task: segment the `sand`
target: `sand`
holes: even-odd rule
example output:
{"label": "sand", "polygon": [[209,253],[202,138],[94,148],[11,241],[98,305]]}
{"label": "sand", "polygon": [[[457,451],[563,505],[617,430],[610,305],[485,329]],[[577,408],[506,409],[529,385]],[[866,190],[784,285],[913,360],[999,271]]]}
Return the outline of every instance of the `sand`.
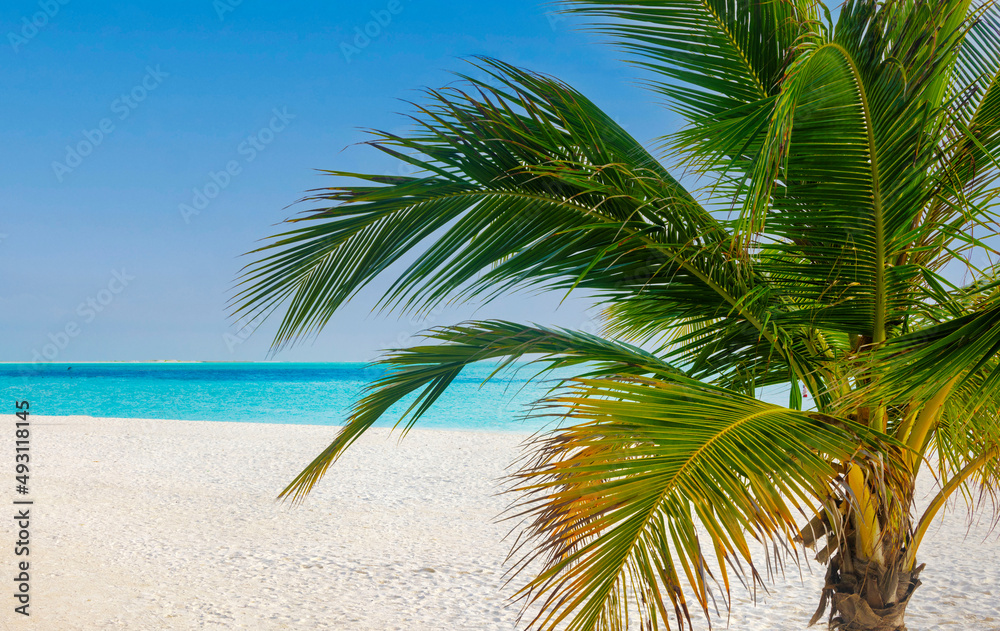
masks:
{"label": "sand", "polygon": [[[366,435],[325,478],[304,505],[294,508],[273,501],[278,491],[334,436],[334,427],[67,417],[35,417],[32,424],[31,617],[13,613],[14,523],[3,518],[0,564],[7,587],[0,598],[0,627],[6,630],[312,629],[507,630],[516,628],[518,607],[508,602],[516,587],[502,584],[510,523],[496,521],[512,497],[498,495],[498,480],[518,454],[524,435],[415,429],[401,442],[379,428]],[[928,567],[908,614],[911,631],[943,629],[1000,631],[1000,544],[983,524],[969,528],[963,506],[933,528],[921,555]],[[822,567],[814,563],[800,575],[794,565],[755,606],[738,586],[729,628],[741,630],[804,630],[822,584]],[[12,513],[13,488],[6,490],[6,504]],[[932,480],[921,480],[921,494],[929,492]],[[724,617],[715,628],[727,628]]]}

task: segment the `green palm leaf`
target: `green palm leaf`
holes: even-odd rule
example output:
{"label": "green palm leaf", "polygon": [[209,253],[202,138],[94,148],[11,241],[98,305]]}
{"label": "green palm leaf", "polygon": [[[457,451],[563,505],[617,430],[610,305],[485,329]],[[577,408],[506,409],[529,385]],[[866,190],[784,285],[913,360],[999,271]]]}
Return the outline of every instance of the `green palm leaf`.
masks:
{"label": "green palm leaf", "polygon": [[542,603],[532,623],[543,629],[554,629],[568,619],[567,629],[618,628],[611,621],[626,620],[628,607],[636,606],[642,615],[642,629],[669,623],[667,611],[673,611],[682,626],[694,601],[708,616],[712,579],[726,585],[723,597],[728,603],[730,569],[760,581],[746,534],[761,541],[790,539],[799,532],[795,519],[812,515],[828,498],[831,484],[860,448],[880,449],[875,433],[842,419],[839,426],[813,415],[776,406],[714,388],[655,379],[575,379],[566,391],[547,400],[550,414],[564,415],[576,424],[555,431],[540,443],[540,455],[521,473],[518,491],[530,493],[523,509],[530,519],[529,534],[540,539],[536,546],[546,552],[547,565],[523,590],[530,602]]}
{"label": "green palm leaf", "polygon": [[356,403],[346,424],[333,443],[311,462],[280,495],[296,501],[301,500],[347,448],[395,405],[412,394],[414,398],[396,423],[404,425],[404,431],[412,427],[468,365],[485,360],[502,360],[487,381],[521,358],[533,358],[540,374],[562,368],[586,368],[587,375],[624,374],[642,376],[684,375],[681,371],[646,351],[620,342],[609,341],[589,334],[499,321],[486,321],[436,329],[425,334],[432,344],[393,351],[373,365],[385,369],[385,374],[368,387],[367,394]]}
{"label": "green palm leaf", "polygon": [[[408,178],[329,171],[339,182],[304,199],[315,205],[254,253],[233,300],[234,315],[255,323],[283,309],[274,349],[318,333],[340,307],[373,282],[387,287],[375,308],[418,313],[450,301],[488,301],[525,289],[581,293],[603,306],[603,337],[493,320],[432,329],[427,344],[391,352],[376,364],[386,371],[358,401],[339,436],[281,494],[300,501],[348,446],[399,403],[405,406],[398,422],[409,430],[469,364],[491,359],[500,371],[524,360],[556,379],[537,411],[572,423],[546,436],[517,479],[532,546],[516,567],[524,571],[540,558],[545,566],[521,591],[539,628],[623,630],[636,610],[646,629],[687,619],[696,608],[709,613],[710,586],[719,580],[728,603],[731,573],[748,584],[760,580],[749,539],[794,546],[800,516],[812,519],[808,545],[826,535],[827,584],[815,621],[829,604],[833,628],[852,630],[875,619],[880,628],[897,628],[918,581],[917,549],[935,513],[973,480],[989,494],[1000,488],[1000,312],[997,305],[996,184],[1000,169],[1000,25],[993,2],[848,0],[835,19],[824,5],[809,0],[687,0],[604,2],[576,0],[566,10],[592,18],[631,55],[688,125],[663,137],[674,156],[711,185],[693,193],[586,97],[558,80],[485,58],[474,62],[484,77],[426,93],[406,134],[375,132],[369,145],[418,170]],[[911,512],[915,477],[924,461],[936,469],[943,486],[919,520]],[[789,389],[787,409],[754,399],[769,385]]]}
{"label": "green palm leaf", "polygon": [[[290,301],[276,341],[279,346],[298,336],[317,332],[340,305],[410,250],[424,249],[384,296],[384,304],[419,310],[451,297],[494,296],[503,289],[531,284],[568,289],[575,286],[612,290],[644,281],[635,270],[700,248],[723,237],[716,221],[629,136],[589,101],[563,84],[488,59],[480,63],[503,84],[494,88],[473,80],[472,87],[484,95],[479,100],[457,89],[429,94],[436,105],[423,108],[418,132],[406,139],[381,133],[373,145],[429,172],[428,176],[397,178],[358,176],[380,186],[354,186],[326,189],[306,199],[336,205],[311,211],[294,221],[305,225],[276,236],[272,243],[254,252],[262,256],[245,270],[234,313],[254,321],[286,300]],[[667,254],[642,252],[644,246],[660,242],[673,250]]]}

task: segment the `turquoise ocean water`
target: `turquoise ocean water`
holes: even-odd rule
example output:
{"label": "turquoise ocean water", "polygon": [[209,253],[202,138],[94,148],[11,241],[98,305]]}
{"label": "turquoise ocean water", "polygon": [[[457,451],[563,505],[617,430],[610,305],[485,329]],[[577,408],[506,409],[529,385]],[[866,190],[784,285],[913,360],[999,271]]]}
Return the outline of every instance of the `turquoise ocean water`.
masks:
{"label": "turquoise ocean water", "polygon": [[[341,425],[366,384],[381,375],[380,369],[357,363],[96,363],[74,364],[0,364],[0,393],[13,414],[15,400],[29,399],[32,413],[39,415],[85,415],[97,417],[151,418],[211,421]],[[467,368],[418,423],[417,427],[532,432],[547,424],[541,420],[522,420],[526,405],[543,394],[552,383],[528,382],[535,371],[528,368],[506,372],[482,386],[483,379],[495,369],[493,365],[474,365]],[[378,425],[393,426],[405,407],[399,406]]]}

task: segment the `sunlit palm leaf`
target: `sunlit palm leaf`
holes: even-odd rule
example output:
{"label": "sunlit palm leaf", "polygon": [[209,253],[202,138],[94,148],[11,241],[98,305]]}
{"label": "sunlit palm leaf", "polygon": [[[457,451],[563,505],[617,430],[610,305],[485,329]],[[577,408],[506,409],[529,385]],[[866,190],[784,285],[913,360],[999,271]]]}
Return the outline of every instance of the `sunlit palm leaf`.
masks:
{"label": "sunlit palm leaf", "polygon": [[1000,395],[1000,371],[996,371],[1000,350],[1000,301],[995,293],[975,311],[891,340],[874,356],[873,360],[884,373],[877,386],[886,395],[899,396],[902,392],[920,398],[927,398],[957,376],[961,377],[957,388],[969,387],[968,403],[974,408],[987,399]]}
{"label": "sunlit palm leaf", "polygon": [[[426,248],[384,296],[385,304],[420,310],[451,296],[494,295],[503,288],[530,285],[569,288],[574,286],[623,291],[647,280],[637,272],[679,256],[687,257],[725,237],[712,217],[631,138],[589,101],[563,84],[486,59],[480,65],[495,75],[502,87],[471,83],[480,98],[456,89],[431,93],[433,104],[423,109],[418,132],[407,138],[383,134],[371,144],[427,171],[428,176],[402,177],[357,176],[381,186],[352,186],[322,190],[308,200],[336,203],[295,220],[306,224],[276,237],[275,241],[258,251],[262,257],[247,268],[237,300],[236,314],[253,319],[265,315],[286,300],[291,300],[276,341],[278,345],[318,330],[341,304],[410,250]],[[649,243],[662,244],[669,252],[644,252]]]}
{"label": "sunlit palm leaf", "polygon": [[374,365],[385,369],[386,373],[367,388],[367,394],[356,403],[346,424],[332,444],[310,463],[282,493],[282,497],[301,501],[339,455],[395,405],[408,397],[412,399],[396,422],[408,430],[431,406],[468,365],[485,360],[500,360],[497,368],[487,379],[492,378],[515,361],[527,357],[538,365],[537,374],[561,368],[577,368],[582,375],[622,374],[645,376],[683,375],[682,371],[644,350],[584,333],[497,321],[486,321],[436,329],[426,333],[431,345],[418,346],[389,353]]}
{"label": "sunlit palm leaf", "polygon": [[[485,59],[479,65],[496,79],[499,88],[472,80],[477,96],[460,91],[432,92],[432,105],[423,108],[417,132],[408,137],[384,135],[374,145],[431,173],[425,177],[358,176],[380,185],[333,188],[308,199],[338,204],[306,213],[305,226],[277,236],[274,242],[257,251],[261,258],[246,269],[234,313],[254,321],[284,303],[288,306],[274,343],[279,348],[299,336],[316,333],[343,303],[411,250],[423,250],[383,297],[383,306],[423,310],[448,299],[488,298],[523,286],[591,290],[608,299],[655,292],[664,318],[697,319],[727,317],[721,324],[733,342],[712,352],[740,352],[751,373],[765,365],[791,379],[808,379],[811,369],[779,322],[751,267],[735,258],[726,230],[632,139],[588,100],[561,83]],[[725,367],[711,365],[706,374]]]}
{"label": "sunlit palm leaf", "polygon": [[711,388],[663,379],[575,379],[568,391],[547,401],[550,413],[567,416],[577,424],[555,431],[541,443],[539,460],[529,462],[517,490],[532,494],[523,509],[530,518],[529,532],[546,553],[547,565],[524,589],[529,601],[542,603],[534,621],[540,628],[593,629],[617,628],[610,620],[624,620],[629,605],[643,612],[645,629],[668,623],[666,611],[674,611],[682,626],[693,602],[708,615],[713,581],[725,584],[724,602],[729,600],[729,571],[746,572],[759,581],[748,539],[785,541],[797,534],[796,519],[810,515],[829,495],[831,483],[860,447],[879,448],[876,435],[845,420],[840,427],[812,415]]}
{"label": "sunlit palm leaf", "polygon": [[[603,2],[565,2],[570,11],[593,18],[637,60],[688,125],[665,138],[681,163],[712,183],[693,194],[594,104],[564,83],[485,58],[475,63],[481,77],[426,94],[407,134],[374,133],[373,146],[417,171],[404,177],[330,172],[357,181],[312,192],[312,209],[254,254],[234,302],[236,315],[253,322],[285,308],[274,348],[318,332],[340,306],[403,260],[413,261],[392,280],[376,309],[421,312],[448,301],[488,301],[524,288],[580,291],[605,307],[603,337],[502,322],[477,322],[432,330],[428,345],[390,352],[379,364],[386,372],[356,405],[342,433],[282,494],[300,501],[345,448],[390,411],[408,430],[467,366],[475,361],[536,359],[539,373],[559,368],[544,409],[575,424],[550,434],[519,479],[537,548],[527,551],[522,570],[541,557],[547,568],[524,588],[540,627],[615,631],[626,628],[629,609],[652,627],[710,608],[709,586],[719,580],[729,601],[730,573],[757,581],[749,538],[781,546],[796,534],[795,520],[821,507],[832,536],[851,535],[835,554],[857,555],[912,577],[917,546],[937,508],[973,479],[989,494],[1000,485],[1000,317],[997,305],[997,185],[1000,168],[1000,25],[993,3],[967,0],[847,1],[835,22],[826,7],[808,0],[687,0]],[[914,476],[934,450],[943,489],[917,524],[910,518]],[[788,409],[754,400],[761,387],[781,385],[789,390]]]}

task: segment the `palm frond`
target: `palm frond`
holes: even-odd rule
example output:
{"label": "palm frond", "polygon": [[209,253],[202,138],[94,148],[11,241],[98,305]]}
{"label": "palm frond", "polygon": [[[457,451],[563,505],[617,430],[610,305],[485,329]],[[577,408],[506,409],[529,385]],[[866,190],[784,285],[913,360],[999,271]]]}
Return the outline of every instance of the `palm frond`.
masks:
{"label": "palm frond", "polygon": [[814,3],[785,0],[758,2],[747,0],[668,0],[664,2],[573,0],[567,3],[567,12],[584,15],[596,22],[595,30],[610,37],[614,43],[633,55],[635,63],[664,79],[653,83],[654,89],[668,96],[672,105],[692,122],[724,116],[745,105],[760,101],[775,93],[797,37],[803,33],[805,23],[816,18]]}
{"label": "palm frond", "polygon": [[1000,302],[995,288],[990,296],[983,301],[978,309],[936,325],[924,327],[909,334],[894,338],[874,354],[871,361],[880,368],[882,374],[874,386],[885,396],[894,397],[906,396],[924,400],[959,376],[956,391],[967,390],[967,412],[1000,393],[1000,371],[996,371],[1000,350]]}
{"label": "palm frond", "polygon": [[480,67],[494,74],[500,88],[470,79],[471,93],[454,88],[429,93],[433,104],[420,108],[417,132],[407,138],[380,133],[372,145],[427,172],[428,176],[394,177],[354,175],[377,186],[345,186],[317,191],[308,201],[335,203],[294,220],[295,227],[253,253],[261,257],[245,269],[234,305],[234,314],[254,321],[287,301],[287,310],[275,341],[277,348],[300,336],[317,332],[340,305],[410,251],[421,252],[384,295],[382,305],[414,310],[427,309],[449,298],[490,297],[519,286],[618,289],[639,281],[636,270],[665,256],[641,251],[645,245],[656,241],[695,251],[724,237],[713,219],[641,146],[587,99],[564,84],[491,60],[481,60]]}
{"label": "palm frond", "polygon": [[[450,301],[488,301],[519,290],[581,291],[604,307],[603,337],[494,320],[430,330],[427,344],[391,352],[376,364],[386,371],[366,392],[335,439],[281,494],[300,501],[341,453],[380,418],[404,405],[397,424],[410,429],[468,365],[496,360],[498,372],[530,359],[534,370],[556,378],[534,410],[572,424],[547,434],[515,483],[529,497],[521,507],[534,545],[515,568],[524,571],[540,559],[545,567],[522,591],[538,628],[619,631],[637,611],[644,629],[688,622],[696,608],[708,614],[714,581],[728,603],[731,574],[748,584],[760,580],[750,541],[793,548],[798,516],[819,519],[829,537],[830,581],[817,617],[829,600],[869,598],[857,592],[873,567],[902,582],[879,584],[870,606],[902,608],[916,584],[915,554],[932,513],[973,479],[989,494],[1000,489],[1000,297],[995,243],[1000,155],[1000,26],[993,0],[847,0],[834,21],[826,7],[812,0],[686,0],[602,2],[571,0],[566,10],[591,18],[655,78],[653,85],[687,121],[687,128],[663,138],[680,162],[714,183],[694,194],[593,103],[565,83],[488,58],[474,62],[485,79],[461,76],[458,84],[425,93],[407,134],[374,133],[370,145],[418,171],[406,177],[327,172],[354,181],[314,191],[305,201],[318,205],[253,254],[232,304],[236,315],[254,323],[285,308],[273,349],[317,333],[356,292],[409,262],[390,282],[375,308],[418,313]],[[911,499],[919,464],[934,452],[943,489],[914,531]],[[788,385],[788,408],[753,399],[761,387]],[[816,410],[802,411],[808,393]]]}
{"label": "palm frond", "polygon": [[557,369],[578,368],[578,375],[599,376],[609,374],[622,374],[640,376],[684,376],[682,371],[650,353],[638,348],[585,333],[498,321],[484,321],[434,329],[424,334],[431,344],[392,351],[373,365],[385,369],[385,374],[367,387],[365,395],[355,404],[345,425],[334,441],[301,472],[283,491],[280,497],[301,501],[343,452],[396,404],[411,395],[415,396],[396,423],[404,425],[404,433],[411,428],[467,366],[480,361],[501,360],[496,369],[487,377],[487,381],[518,360],[531,357],[539,375]]}
{"label": "palm frond", "polygon": [[716,388],[661,379],[611,378],[572,380],[566,390],[547,399],[548,413],[569,418],[576,424],[556,430],[540,443],[538,456],[519,473],[517,491],[529,494],[522,508],[534,546],[521,563],[522,568],[543,556],[546,567],[521,590],[529,602],[541,605],[531,624],[543,629],[591,630],[624,628],[630,609],[640,611],[642,628],[669,627],[668,611],[673,611],[682,627],[695,603],[708,616],[713,581],[725,586],[721,597],[729,603],[730,571],[760,581],[747,535],[760,541],[792,545],[798,518],[811,516],[829,498],[834,481],[863,445],[877,450],[880,436],[857,424],[771,405]]}

